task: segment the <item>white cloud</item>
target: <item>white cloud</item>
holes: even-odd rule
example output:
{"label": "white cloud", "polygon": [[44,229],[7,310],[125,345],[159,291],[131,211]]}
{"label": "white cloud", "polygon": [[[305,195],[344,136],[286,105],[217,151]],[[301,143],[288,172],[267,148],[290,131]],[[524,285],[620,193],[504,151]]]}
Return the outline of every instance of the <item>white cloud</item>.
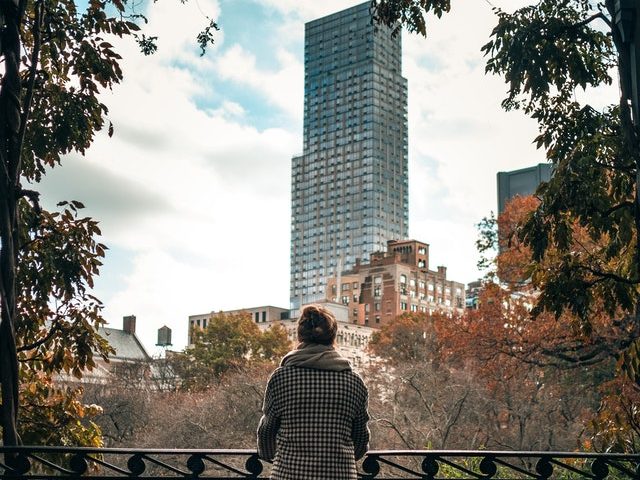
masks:
{"label": "white cloud", "polygon": [[410,236],[431,243],[432,258],[440,257],[449,267],[449,277],[462,281],[471,281],[476,274],[475,225],[483,217],[496,210],[496,175],[498,171],[515,169],[545,161],[543,153],[535,149],[531,142],[537,133],[537,124],[519,112],[506,113],[499,107],[506,90],[502,78],[484,75],[485,60],[479,48],[487,41],[495,19],[486,3],[474,2],[452,12],[436,22],[430,22],[427,39],[414,35],[404,35],[404,75],[409,80]]}
{"label": "white cloud", "polygon": [[300,123],[302,119],[303,77],[303,66],[300,60],[284,49],[280,49],[276,51],[277,64],[273,70],[262,70],[257,67],[255,55],[236,44],[226,50],[219,58],[216,64],[216,69],[221,78],[233,81],[239,84],[247,86],[263,94],[270,103],[285,111]]}
{"label": "white cloud", "polygon": [[[269,8],[270,22],[278,15],[282,26],[274,29],[268,45],[277,45],[270,58],[260,58],[250,45],[240,43],[230,27],[216,33],[216,48],[201,58],[193,40],[207,20],[199,9],[214,18],[224,18],[216,1],[201,0],[182,5],[178,2],[157,2],[149,12],[148,32],[160,38],[158,54],[147,59],[138,54],[136,45],[119,43],[126,80],[104,99],[116,128],[113,139],[99,135],[80,168],[76,158],[69,159],[67,176],[52,178],[48,193],[52,198],[62,190],[87,202],[89,212],[103,219],[104,241],[128,257],[119,282],[104,288],[107,319],[118,328],[123,315],[137,314],[139,332],[146,346],[155,344],[155,330],[165,324],[174,329],[174,344],[180,348],[185,342],[188,314],[269,304],[288,306],[290,157],[302,149],[303,63],[301,43],[304,22],[361,3],[356,0],[307,1],[291,0],[261,0],[260,4]],[[531,144],[537,126],[519,113],[506,114],[498,107],[506,89],[500,78],[485,76],[480,47],[486,41],[495,21],[486,2],[454,2],[452,13],[429,23],[429,38],[404,36],[404,76],[409,79],[410,235],[431,245],[432,266],[447,265],[449,277],[462,282],[475,279],[475,223],[496,208],[495,173],[544,161]],[[262,111],[288,117],[292,127],[271,128]],[[252,101],[226,94],[230,83],[239,91],[250,90]],[[495,4],[509,10],[523,2],[513,0],[491,0]],[[101,179],[82,183],[83,175]]]}
{"label": "white cloud", "polygon": [[302,18],[304,22],[317,18],[334,13],[341,10],[363,3],[363,0],[334,0],[312,1],[288,0],[253,0],[260,4],[274,9],[286,15],[294,15]]}

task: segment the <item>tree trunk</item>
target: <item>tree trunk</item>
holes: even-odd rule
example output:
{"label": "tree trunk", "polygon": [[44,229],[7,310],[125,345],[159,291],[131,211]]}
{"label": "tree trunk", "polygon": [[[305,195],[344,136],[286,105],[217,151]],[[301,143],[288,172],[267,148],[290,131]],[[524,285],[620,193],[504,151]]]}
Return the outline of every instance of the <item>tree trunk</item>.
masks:
{"label": "tree trunk", "polygon": [[20,57],[20,42],[19,29],[22,5],[16,0],[0,0],[0,55],[4,60],[5,72],[0,89],[0,304],[1,311],[0,324],[0,376],[2,408],[0,412],[4,445],[18,445],[20,441],[17,431],[19,376],[15,334],[15,326],[17,305],[16,298],[16,275],[18,247],[17,206],[20,172],[20,150],[18,134],[21,122],[19,61]]}

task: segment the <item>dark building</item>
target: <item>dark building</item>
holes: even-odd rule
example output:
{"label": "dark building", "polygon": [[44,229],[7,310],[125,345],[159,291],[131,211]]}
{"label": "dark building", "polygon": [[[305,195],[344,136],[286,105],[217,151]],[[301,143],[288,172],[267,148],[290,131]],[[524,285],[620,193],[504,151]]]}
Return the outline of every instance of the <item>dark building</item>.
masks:
{"label": "dark building", "polygon": [[533,195],[541,182],[548,182],[552,174],[552,164],[539,164],[535,166],[507,172],[497,172],[498,214],[502,213],[508,200],[517,195],[522,196]]}
{"label": "dark building", "polygon": [[401,36],[393,38],[387,28],[372,25],[368,2],[305,24],[305,80],[303,154],[292,159],[292,212],[290,301],[294,313],[304,304],[324,299],[327,279],[354,266],[357,257],[367,261],[373,252],[385,249],[388,240],[406,237],[408,231],[407,80],[401,76]]}

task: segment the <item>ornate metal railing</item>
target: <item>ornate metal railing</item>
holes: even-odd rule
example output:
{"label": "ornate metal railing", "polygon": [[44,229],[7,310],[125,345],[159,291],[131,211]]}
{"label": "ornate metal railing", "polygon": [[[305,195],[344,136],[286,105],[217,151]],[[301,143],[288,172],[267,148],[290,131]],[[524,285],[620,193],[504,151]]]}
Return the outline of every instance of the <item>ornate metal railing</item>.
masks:
{"label": "ornate metal railing", "polygon": [[[107,449],[60,447],[0,447],[0,474],[3,479],[21,480],[25,479],[42,480],[60,477],[102,480],[129,478],[150,479],[173,479],[178,478],[212,480],[247,478],[252,479],[268,479],[270,465],[260,460],[254,450],[227,450]],[[359,466],[359,476],[363,479],[469,479],[473,480],[524,479],[574,479],[583,478],[595,480],[612,479],[640,479],[640,455],[552,452],[458,451],[410,450],[369,451]]]}

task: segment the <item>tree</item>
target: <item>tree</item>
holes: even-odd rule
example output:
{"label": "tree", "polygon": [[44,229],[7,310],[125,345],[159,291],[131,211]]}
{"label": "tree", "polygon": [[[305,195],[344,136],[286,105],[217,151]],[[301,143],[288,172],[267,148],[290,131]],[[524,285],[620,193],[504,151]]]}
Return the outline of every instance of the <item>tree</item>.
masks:
{"label": "tree", "polygon": [[421,313],[401,316],[375,334],[370,343],[372,350],[386,361],[386,368],[377,368],[367,374],[367,381],[372,391],[371,413],[377,438],[385,438],[385,448],[477,448],[527,450],[570,450],[580,447],[585,438],[586,424],[593,417],[599,398],[595,388],[587,389],[587,393],[577,396],[573,394],[574,389],[594,385],[589,372],[575,368],[571,371],[525,361],[527,352],[515,354],[509,350],[518,348],[517,338],[508,332],[519,329],[519,325],[504,326],[518,318],[504,300],[508,297],[497,298],[503,291],[491,283],[496,290],[494,300],[484,293],[478,310],[471,310],[462,316],[450,317],[446,315]]}
{"label": "tree", "polygon": [[[386,359],[395,365],[407,362],[425,362],[432,363],[437,360],[439,346],[434,334],[433,317],[416,313],[404,313],[385,325],[379,330],[375,331],[372,335],[367,348],[373,355]],[[435,312],[433,316],[441,316],[440,312]]]}
{"label": "tree", "polygon": [[[533,279],[541,294],[539,306],[558,314],[569,309],[586,321],[597,298],[615,299],[606,306],[612,315],[619,305],[627,313],[637,316],[640,297],[640,245],[637,240],[640,227],[640,208],[636,178],[640,159],[637,128],[633,126],[631,108],[629,44],[625,42],[614,22],[615,1],[544,0],[510,14],[494,8],[499,22],[492,32],[492,39],[481,48],[488,57],[486,72],[503,75],[510,88],[502,104],[506,110],[519,109],[538,121],[540,133],[535,142],[539,148],[545,148],[548,160],[554,164],[553,178],[538,191],[542,202],[525,223],[520,237],[532,250],[535,262],[540,262],[551,247],[557,249],[558,258],[553,271],[534,270]],[[381,0],[373,2],[378,20],[385,23],[402,22],[412,31],[426,35],[424,14],[432,10],[439,15],[449,10],[449,0],[391,2]],[[617,102],[601,111],[576,101],[576,90],[612,83],[609,71],[615,66],[620,77],[621,95]],[[594,251],[572,249],[572,226],[574,222],[586,228],[590,240],[600,246]]]}
{"label": "tree", "polygon": [[[125,0],[89,1],[86,11],[80,12],[75,1],[67,0],[0,0],[0,164],[0,374],[3,445],[20,444],[19,430],[33,442],[50,441],[47,436],[32,436],[34,430],[28,421],[52,421],[78,397],[75,393],[45,387],[56,373],[65,371],[79,377],[85,368],[93,368],[93,353],[106,358],[112,350],[96,331],[103,322],[100,312],[103,304],[89,292],[107,248],[94,239],[100,232],[96,221],[80,216],[82,204],[76,201],[61,203],[59,212],[47,212],[40,206],[38,192],[25,186],[39,182],[47,169],[59,165],[64,155],[73,151],[84,154],[98,131],[106,126],[108,109],[100,100],[98,94],[120,82],[124,76],[119,65],[120,57],[109,42],[109,37],[135,37],[144,53],[155,51],[154,39],[138,32],[145,17],[127,12],[131,2]],[[50,428],[60,427],[59,443],[87,443],[81,429],[65,414],[68,421]],[[215,22],[211,21],[196,39],[202,48],[213,41],[212,31],[218,28]],[[51,415],[43,415],[42,408],[47,409]],[[109,123],[109,135],[114,127]]]}
{"label": "tree", "polygon": [[285,328],[277,322],[263,333],[247,312],[233,313],[220,312],[210,318],[205,328],[196,327],[192,333],[194,339],[193,346],[181,354],[174,355],[172,360],[175,372],[181,379],[181,389],[191,391],[203,391],[220,382],[224,374],[241,370],[249,366],[262,363],[271,363],[281,358],[291,347]]}
{"label": "tree", "polygon": [[[521,8],[510,14],[495,8],[498,23],[482,50],[488,58],[486,72],[504,76],[509,90],[501,105],[507,110],[521,110],[538,122],[539,134],[534,141],[543,150],[555,169],[551,181],[538,188],[539,205],[521,224],[517,237],[531,250],[532,258],[528,272],[532,285],[539,293],[532,314],[539,316],[548,311],[558,318],[569,313],[576,321],[576,327],[589,336],[594,327],[594,318],[601,319],[603,313],[615,324],[627,325],[619,329],[619,367],[628,378],[632,391],[640,389],[640,337],[637,332],[640,325],[640,162],[639,119],[633,117],[630,101],[632,97],[630,42],[616,25],[616,0],[541,0],[534,5]],[[426,35],[425,15],[431,13],[439,15],[449,10],[451,0],[373,0],[372,6],[379,21],[386,24],[406,25],[410,31]],[[576,91],[612,83],[610,72],[615,69],[619,77],[620,97],[612,100],[612,104],[600,110],[576,99]]]}

